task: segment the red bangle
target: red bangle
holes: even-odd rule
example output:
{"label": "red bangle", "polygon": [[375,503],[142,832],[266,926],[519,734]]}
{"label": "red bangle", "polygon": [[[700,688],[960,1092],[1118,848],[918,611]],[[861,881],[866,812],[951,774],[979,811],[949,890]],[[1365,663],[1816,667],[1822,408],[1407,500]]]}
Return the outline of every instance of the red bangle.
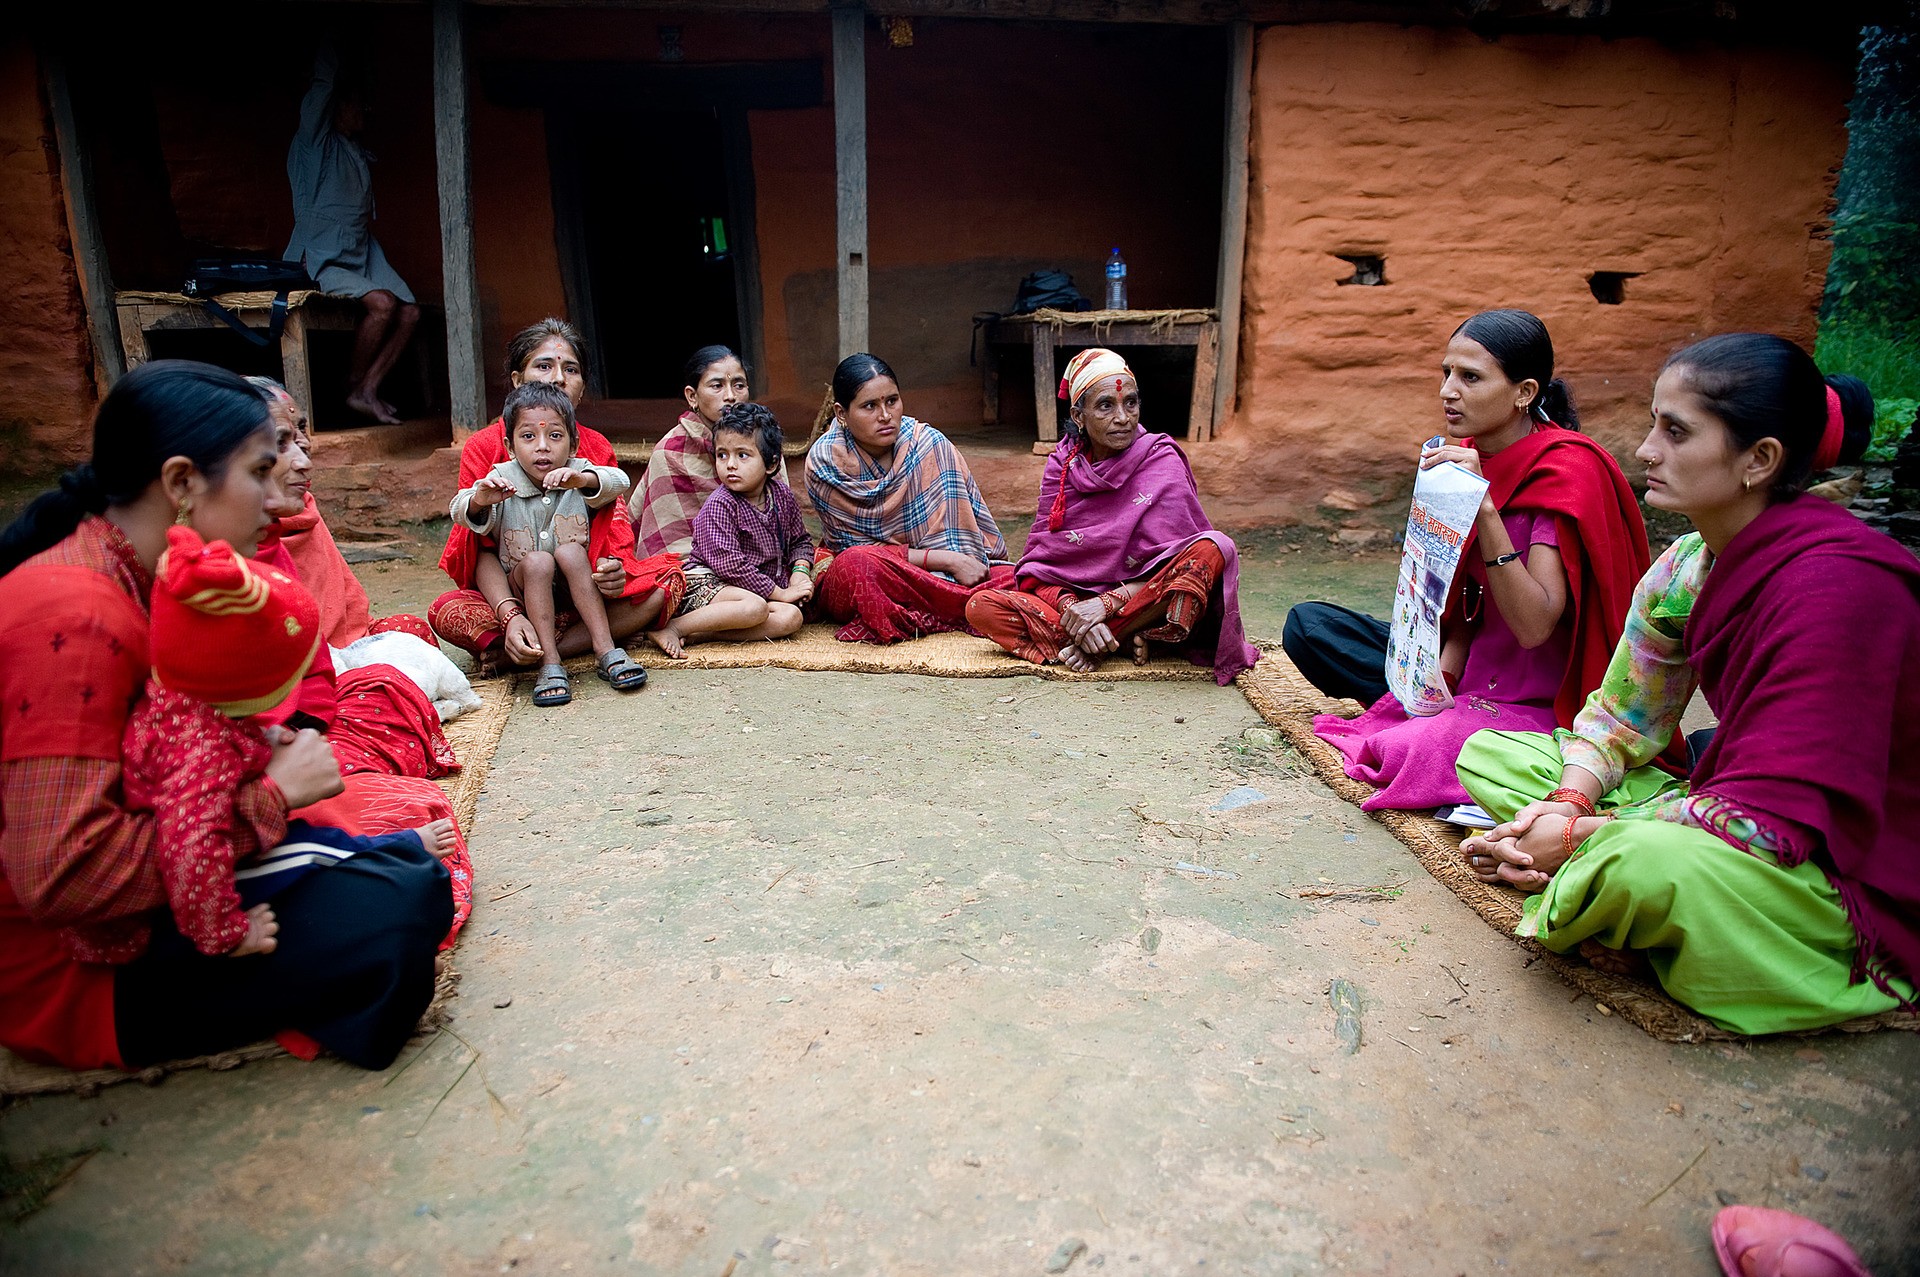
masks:
{"label": "red bangle", "polygon": [[1545,799],[1549,802],[1562,802],[1576,807],[1586,816],[1596,816],[1597,812],[1594,802],[1580,790],[1569,787],[1562,787],[1554,790]]}
{"label": "red bangle", "polygon": [[[1563,830],[1562,841],[1565,860],[1569,861],[1577,856],[1579,849],[1584,843],[1585,839],[1577,839],[1575,835],[1575,828],[1578,817],[1568,819]],[[1601,819],[1609,821],[1614,818],[1610,815]]]}

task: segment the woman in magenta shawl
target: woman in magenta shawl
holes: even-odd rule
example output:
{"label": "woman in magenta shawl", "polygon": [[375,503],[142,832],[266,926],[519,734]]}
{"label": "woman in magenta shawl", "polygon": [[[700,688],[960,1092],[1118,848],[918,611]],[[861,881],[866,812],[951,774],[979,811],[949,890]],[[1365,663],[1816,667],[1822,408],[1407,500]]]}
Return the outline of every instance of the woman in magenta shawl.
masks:
{"label": "woman in magenta shawl", "polygon": [[[1672,356],[1654,387],[1652,428],[1636,454],[1647,466],[1648,504],[1686,515],[1698,530],[1677,540],[1642,579],[1612,664],[1570,729],[1553,734],[1483,731],[1468,739],[1457,765],[1464,788],[1502,824],[1462,844],[1467,866],[1483,879],[1532,891],[1519,930],[1559,953],[1576,949],[1598,968],[1648,971],[1668,993],[1732,1032],[1754,1034],[1811,1029],[1897,1008],[1920,1009],[1920,694],[1920,565],[1907,550],[1837,506],[1801,491],[1810,474],[1861,454],[1870,429],[1849,430],[1840,396],[1796,344],[1764,334],[1725,334]],[[1719,724],[1684,783],[1653,766],[1697,687]]]}
{"label": "woman in magenta shawl", "polygon": [[1017,589],[980,591],[967,603],[968,626],[1025,660],[1087,672],[1125,645],[1137,663],[1146,663],[1152,642],[1177,646],[1197,664],[1211,665],[1221,686],[1258,660],[1258,652],[1246,641],[1237,604],[1237,549],[1230,538],[1210,527],[1186,456],[1170,438],[1141,428],[1138,380],[1117,353],[1095,347],[1079,354],[1067,366],[1060,393],[1071,405],[1070,431],[1049,459],[1041,481],[1036,520],[1016,571]]}

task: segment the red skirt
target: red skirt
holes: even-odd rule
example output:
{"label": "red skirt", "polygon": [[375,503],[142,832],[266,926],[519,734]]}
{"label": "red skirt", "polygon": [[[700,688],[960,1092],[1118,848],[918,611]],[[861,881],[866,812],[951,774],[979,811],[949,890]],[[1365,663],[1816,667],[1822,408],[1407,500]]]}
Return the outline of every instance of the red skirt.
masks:
{"label": "red skirt", "polygon": [[[1178,554],[1142,583],[1142,587],[1107,623],[1117,636],[1143,631],[1149,642],[1184,643],[1218,588],[1225,564],[1218,546],[1203,537]],[[966,617],[973,631],[995,642],[1014,655],[1038,665],[1054,661],[1070,640],[1059,622],[1062,611],[1089,596],[1066,588],[1023,579],[1015,590],[982,590],[968,603]]]}
{"label": "red skirt", "polygon": [[967,604],[977,590],[1010,587],[1014,576],[1010,566],[992,566],[987,579],[972,588],[908,564],[908,547],[893,545],[860,545],[837,553],[816,582],[815,602],[820,616],[843,624],[835,636],[842,641],[888,644],[925,635],[967,629]]}

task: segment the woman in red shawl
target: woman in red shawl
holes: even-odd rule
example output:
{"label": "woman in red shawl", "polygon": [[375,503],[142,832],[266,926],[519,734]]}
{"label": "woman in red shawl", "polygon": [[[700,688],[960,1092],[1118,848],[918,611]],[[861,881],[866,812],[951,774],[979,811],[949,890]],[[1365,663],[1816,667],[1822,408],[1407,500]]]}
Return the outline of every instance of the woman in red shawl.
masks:
{"label": "woman in red shawl", "polygon": [[[1809,1029],[1915,1004],[1920,955],[1920,673],[1920,562],[1847,511],[1801,491],[1809,475],[1865,450],[1871,414],[1850,430],[1842,402],[1801,348],[1776,336],[1732,333],[1685,348],[1671,359],[1654,386],[1652,429],[1636,454],[1647,466],[1648,504],[1687,515],[1697,529],[1665,552],[1638,587],[1625,634],[1604,679],[1571,728],[1556,735],[1487,731],[1468,741],[1458,767],[1467,791],[1503,824],[1462,844],[1468,866],[1481,877],[1533,891],[1519,931],[1615,971],[1648,967],[1667,992],[1732,1032],[1754,1034]],[[1720,724],[1685,783],[1649,765],[1670,742],[1697,687]]]}
{"label": "woman in red shawl", "polygon": [[1231,539],[1210,527],[1185,455],[1172,439],[1141,427],[1138,380],[1122,358],[1111,350],[1093,348],[1076,355],[1065,370],[1059,396],[1070,404],[1070,428],[1043,471],[1035,522],[1016,572],[1016,590],[986,589],[972,595],[965,610],[969,626],[1021,658],[1040,664],[1059,662],[1078,672],[1091,671],[1105,657],[1126,647],[1136,662],[1146,662],[1150,641],[1177,645],[1197,664],[1211,665],[1221,686],[1257,661],[1258,653],[1244,637],[1237,599],[1237,550]]}
{"label": "woman in red shawl", "polygon": [[[541,660],[541,649],[530,620],[513,596],[496,557],[480,553],[483,539],[456,523],[451,529],[439,564],[458,588],[441,595],[429,608],[428,621],[441,639],[474,655],[484,673],[504,662],[525,666]],[[662,616],[671,616],[685,590],[685,575],[676,556],[664,553],[643,559],[637,557],[633,527],[624,503],[615,503],[594,514],[589,548],[596,565],[595,582],[607,602],[609,628],[616,642],[637,635]],[[560,385],[577,408],[586,391],[579,333],[566,321],[549,317],[518,332],[509,344],[507,366],[513,386],[537,380]],[[458,486],[463,489],[477,483],[494,466],[511,459],[500,419],[468,438],[461,451]],[[588,653],[592,645],[586,626],[570,611],[557,616],[560,654],[570,656]],[[580,455],[596,465],[617,465],[611,442],[602,434],[583,425],[578,427]]]}
{"label": "woman in red shawl", "polygon": [[1440,407],[1450,441],[1431,443],[1422,452],[1422,468],[1452,461],[1489,481],[1442,624],[1441,666],[1455,696],[1452,706],[1432,716],[1411,717],[1384,686],[1387,623],[1327,603],[1300,604],[1288,616],[1282,644],[1299,669],[1325,693],[1358,698],[1371,707],[1356,720],[1328,714],[1315,720],[1315,733],[1341,750],[1347,775],[1378,787],[1363,809],[1428,809],[1467,801],[1453,768],[1462,743],[1476,731],[1491,728],[1543,731],[1570,724],[1588,692],[1598,685],[1625,621],[1634,585],[1651,560],[1635,497],[1609,452],[1581,433],[1566,385],[1553,377],[1553,346],[1543,322],[1525,311],[1499,310],[1474,315],[1454,332],[1443,356]]}
{"label": "woman in red shawl", "polygon": [[[433,995],[436,947],[448,930],[453,908],[445,866],[377,854],[310,875],[275,901],[281,930],[275,952],[240,958],[202,956],[188,946],[162,946],[117,969],[79,963],[61,946],[59,929],[151,914],[156,935],[172,926],[153,853],[153,813],[126,805],[121,782],[122,735],[149,673],[147,599],[169,524],[185,522],[206,538],[251,547],[267,525],[277,451],[264,400],[239,377],[206,365],[156,360],[127,373],[104,399],[96,416],[92,462],[69,472],[0,536],[0,627],[9,655],[0,665],[0,1044],[27,1057],[77,1068],[130,1067],[223,1050],[284,1030],[298,1030],[362,1067],[385,1068],[404,1044]],[[289,813],[341,792],[339,772],[325,739],[311,730],[283,734],[264,775],[235,792],[235,809],[266,840],[281,836]],[[391,832],[397,825],[362,825],[361,833]]]}

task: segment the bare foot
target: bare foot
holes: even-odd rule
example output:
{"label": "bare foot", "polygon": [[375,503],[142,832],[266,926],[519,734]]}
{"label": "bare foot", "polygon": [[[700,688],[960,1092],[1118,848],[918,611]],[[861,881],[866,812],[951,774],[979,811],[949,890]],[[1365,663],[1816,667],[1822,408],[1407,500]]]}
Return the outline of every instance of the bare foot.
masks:
{"label": "bare foot", "polygon": [[1647,980],[1652,978],[1652,967],[1642,952],[1634,950],[1619,950],[1608,947],[1595,940],[1586,940],[1579,945],[1577,952],[1593,969],[1604,973]]}
{"label": "bare foot", "polygon": [[375,401],[385,412],[393,417],[396,421],[400,420],[398,410],[391,402],[384,399],[384,397],[376,396]]}
{"label": "bare foot", "polygon": [[398,424],[401,420],[379,400],[363,393],[358,392],[347,397],[346,404],[350,409],[384,424]]}
{"label": "bare foot", "polygon": [[1150,657],[1148,641],[1143,634],[1136,634],[1131,637],[1132,659],[1137,666],[1143,666],[1149,663]]}
{"label": "bare foot", "polygon": [[452,819],[438,819],[414,830],[425,849],[437,857],[444,857],[456,849],[455,827]]}
{"label": "bare foot", "polygon": [[647,631],[646,637],[667,656],[674,659],[683,659],[685,655],[684,643],[677,631],[670,624],[662,629]]}
{"label": "bare foot", "polygon": [[1068,644],[1060,649],[1058,660],[1071,671],[1081,673],[1093,672],[1097,667],[1097,662],[1076,645]]}
{"label": "bare foot", "polygon": [[248,929],[246,935],[226,956],[238,957],[270,953],[277,947],[278,924],[269,905],[261,904],[248,909],[246,914]]}

